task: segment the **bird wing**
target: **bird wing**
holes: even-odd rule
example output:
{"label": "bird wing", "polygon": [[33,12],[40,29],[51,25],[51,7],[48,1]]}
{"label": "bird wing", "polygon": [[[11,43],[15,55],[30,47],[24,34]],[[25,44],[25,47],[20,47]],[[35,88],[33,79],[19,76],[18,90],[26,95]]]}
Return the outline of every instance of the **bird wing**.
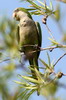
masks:
{"label": "bird wing", "polygon": [[36,24],[37,29],[38,33],[38,37],[39,43],[38,42],[39,47],[41,47],[42,41],[42,36],[41,27],[39,23],[40,22],[35,22]]}
{"label": "bird wing", "polygon": [[19,30],[19,24],[17,27],[16,37],[17,37],[18,44],[20,40],[19,32],[20,28]]}
{"label": "bird wing", "polygon": [[[42,43],[42,34],[41,27],[39,23],[40,22],[35,22],[37,29],[38,33],[37,31],[38,39],[38,46],[41,47]],[[38,55],[39,57],[40,52],[39,50]]]}

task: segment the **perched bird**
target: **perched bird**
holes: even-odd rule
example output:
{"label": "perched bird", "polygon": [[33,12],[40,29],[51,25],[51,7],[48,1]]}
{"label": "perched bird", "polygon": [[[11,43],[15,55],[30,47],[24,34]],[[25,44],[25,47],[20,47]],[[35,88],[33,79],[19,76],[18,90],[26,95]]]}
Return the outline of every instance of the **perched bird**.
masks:
{"label": "perched bird", "polygon": [[[27,56],[26,57],[29,61],[29,63],[32,68],[36,67],[37,69],[38,70],[39,70],[38,63],[38,58],[40,53],[40,49],[39,51],[36,50],[40,48],[38,47],[41,47],[41,43],[42,39],[41,32],[40,24],[38,22],[34,22],[34,20],[33,20],[31,15],[30,14],[27,9],[21,7],[16,9],[15,9],[13,13],[13,18],[15,18],[17,22],[18,20],[19,22],[17,29],[17,34],[16,32],[17,36],[17,39],[19,47],[20,49],[21,47],[21,52],[25,52],[23,53]],[[35,73],[36,72],[32,71],[31,70],[33,77],[35,77]],[[32,52],[35,51],[37,52]]]}

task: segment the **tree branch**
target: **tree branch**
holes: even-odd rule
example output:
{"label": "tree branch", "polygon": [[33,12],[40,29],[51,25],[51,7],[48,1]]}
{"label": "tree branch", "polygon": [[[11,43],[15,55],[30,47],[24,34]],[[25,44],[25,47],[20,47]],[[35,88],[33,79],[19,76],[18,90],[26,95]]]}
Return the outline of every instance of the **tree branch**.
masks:
{"label": "tree branch", "polygon": [[65,52],[55,63],[53,66],[55,66],[66,54]]}

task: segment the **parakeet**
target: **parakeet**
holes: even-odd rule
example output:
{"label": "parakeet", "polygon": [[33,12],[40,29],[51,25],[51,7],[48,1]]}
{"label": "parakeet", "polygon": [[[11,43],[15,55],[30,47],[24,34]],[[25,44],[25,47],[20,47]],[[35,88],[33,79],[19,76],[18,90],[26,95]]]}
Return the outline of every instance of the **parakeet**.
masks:
{"label": "parakeet", "polygon": [[[21,47],[21,52],[25,52],[23,53],[27,56],[26,57],[29,61],[29,63],[32,68],[36,67],[37,69],[38,70],[39,70],[38,63],[38,59],[40,52],[40,51],[41,50],[37,51],[37,47],[41,47],[42,37],[41,32],[41,28],[39,23],[38,22],[34,22],[34,20],[33,20],[31,15],[30,14],[27,9],[21,7],[16,9],[15,9],[13,13],[13,18],[15,18],[17,22],[18,20],[19,22],[17,29],[17,34],[16,32],[17,36],[17,39],[19,47],[20,49]],[[31,71],[34,78],[36,76],[34,71]],[[35,51],[37,52],[32,52]]]}

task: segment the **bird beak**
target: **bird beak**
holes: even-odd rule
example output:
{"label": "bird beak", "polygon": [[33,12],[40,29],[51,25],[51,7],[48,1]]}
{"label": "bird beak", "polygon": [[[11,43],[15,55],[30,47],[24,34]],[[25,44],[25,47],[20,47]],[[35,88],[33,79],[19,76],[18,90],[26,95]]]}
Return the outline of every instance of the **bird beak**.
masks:
{"label": "bird beak", "polygon": [[14,12],[12,16],[14,19],[16,16],[16,14]]}

